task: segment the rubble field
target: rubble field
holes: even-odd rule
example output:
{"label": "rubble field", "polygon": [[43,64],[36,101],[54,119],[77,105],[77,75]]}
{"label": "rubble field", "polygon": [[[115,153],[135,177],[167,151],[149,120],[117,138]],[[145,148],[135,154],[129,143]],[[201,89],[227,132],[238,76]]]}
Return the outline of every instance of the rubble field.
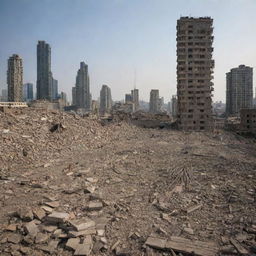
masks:
{"label": "rubble field", "polygon": [[201,256],[228,255],[256,255],[256,141],[252,138],[245,138],[232,133],[221,131],[210,133],[186,133],[175,130],[138,128],[123,121],[103,125],[99,120],[62,112],[28,108],[14,110],[4,113],[0,112],[0,210],[0,256],[83,255],[152,256],[164,255],[179,256],[197,255]]}

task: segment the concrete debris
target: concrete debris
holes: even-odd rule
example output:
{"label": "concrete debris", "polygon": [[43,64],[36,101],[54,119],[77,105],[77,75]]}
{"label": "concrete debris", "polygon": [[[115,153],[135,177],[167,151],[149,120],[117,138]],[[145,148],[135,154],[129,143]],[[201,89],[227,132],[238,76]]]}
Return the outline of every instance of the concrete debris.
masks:
{"label": "concrete debris", "polygon": [[69,214],[64,212],[53,212],[47,216],[46,219],[48,223],[54,224],[63,223],[67,220],[68,220],[69,216]]}
{"label": "concrete debris", "polygon": [[[231,255],[254,255],[256,250],[255,238],[256,234],[255,202],[256,172],[256,148],[255,139],[242,137],[231,132],[221,131],[213,133],[185,133],[174,130],[142,128],[145,123],[139,120],[141,128],[114,118],[102,124],[100,120],[91,116],[83,117],[73,113],[29,108],[0,113],[0,224],[0,255],[7,256],[39,256],[54,255],[58,256],[87,255],[95,256],[126,255],[154,256]],[[161,119],[154,120],[160,125]],[[145,121],[151,121],[145,115]]]}

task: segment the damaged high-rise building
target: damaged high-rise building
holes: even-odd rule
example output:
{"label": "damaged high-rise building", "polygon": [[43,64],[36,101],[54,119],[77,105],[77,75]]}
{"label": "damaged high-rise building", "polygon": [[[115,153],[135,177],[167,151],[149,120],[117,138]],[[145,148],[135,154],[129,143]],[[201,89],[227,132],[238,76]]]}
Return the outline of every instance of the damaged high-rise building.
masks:
{"label": "damaged high-rise building", "polygon": [[72,88],[72,102],[76,104],[74,105],[79,108],[84,109],[87,111],[90,111],[91,109],[91,101],[90,86],[88,70],[88,65],[87,65],[83,62],[80,63],[80,68],[77,73],[76,79],[76,83],[75,87]]}
{"label": "damaged high-rise building", "polygon": [[103,114],[110,113],[112,105],[111,89],[106,85],[102,85],[102,87],[100,93],[100,114],[105,115]]}
{"label": "damaged high-rise building", "polygon": [[23,69],[22,60],[20,56],[16,54],[13,54],[8,60],[7,80],[8,88],[8,101],[11,102],[22,102],[23,100]]}
{"label": "damaged high-rise building", "polygon": [[181,17],[177,22],[177,100],[178,121],[179,127],[183,130],[193,130],[197,131],[202,130],[213,130],[212,104],[212,100],[213,82],[212,84],[214,63],[212,58],[213,46],[213,19],[206,17],[195,18],[191,17]]}
{"label": "damaged high-rise building", "polygon": [[37,48],[37,99],[45,99],[51,101],[52,99],[52,83],[53,77],[52,79],[51,64],[51,49],[49,44],[48,44],[44,41],[38,41]]}
{"label": "damaged high-rise building", "polygon": [[226,115],[229,116],[235,116],[239,115],[241,109],[245,109],[243,108],[249,109],[253,107],[253,68],[244,65],[240,65],[238,68],[234,68],[230,70],[231,71],[226,74]]}

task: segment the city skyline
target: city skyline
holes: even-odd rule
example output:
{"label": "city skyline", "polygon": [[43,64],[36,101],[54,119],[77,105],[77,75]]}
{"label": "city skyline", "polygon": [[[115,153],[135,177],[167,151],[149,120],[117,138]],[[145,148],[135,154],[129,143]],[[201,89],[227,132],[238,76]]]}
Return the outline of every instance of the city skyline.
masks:
{"label": "city skyline", "polygon": [[[108,1],[109,5],[102,1],[76,1],[72,4],[68,1],[53,1],[46,0],[35,3],[31,0],[9,1],[2,0],[0,4],[0,11],[1,21],[0,27],[2,46],[0,50],[0,89],[6,88],[7,58],[16,52],[23,58],[24,74],[24,82],[36,83],[36,44],[38,40],[46,40],[52,48],[52,68],[55,78],[59,81],[60,91],[65,91],[71,101],[71,90],[75,83],[75,78],[78,64],[82,61],[86,62],[90,69],[92,99],[98,99],[102,84],[108,84],[112,89],[113,100],[119,100],[124,99],[125,92],[133,88],[134,84],[134,68],[137,72],[136,83],[142,100],[149,101],[149,94],[151,89],[158,88],[161,96],[167,101],[176,93],[176,21],[181,16],[211,16],[214,20],[214,58],[216,62],[214,73],[214,96],[213,101],[220,100],[224,102],[226,97],[225,75],[231,68],[242,64],[253,67],[256,54],[254,50],[255,35],[251,32],[256,24],[253,18],[256,3],[250,0],[241,1],[217,0],[199,1],[193,5],[192,1],[180,1],[172,2],[163,0],[159,1],[134,1],[116,0]],[[44,13],[51,3],[51,11]],[[19,24],[15,24],[22,15],[22,20]],[[42,14],[38,14],[37,9],[42,9]],[[33,17],[38,22],[31,23]],[[71,19],[64,20],[65,16]],[[117,19],[120,24],[116,24]]]}

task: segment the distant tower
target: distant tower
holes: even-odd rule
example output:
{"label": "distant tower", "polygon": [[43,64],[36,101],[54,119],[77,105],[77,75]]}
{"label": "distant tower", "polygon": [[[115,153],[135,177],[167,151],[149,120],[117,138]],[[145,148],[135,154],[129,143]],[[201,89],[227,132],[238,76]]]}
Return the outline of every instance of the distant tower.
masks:
{"label": "distant tower", "polygon": [[44,41],[38,41],[37,48],[37,99],[41,99],[52,100],[52,83],[51,62],[51,49],[49,44],[48,44]]}
{"label": "distant tower", "polygon": [[72,89],[72,93],[76,92],[75,93],[75,97],[73,97],[73,102],[75,101],[77,107],[80,108],[87,110],[85,111],[90,111],[91,109],[91,102],[90,85],[88,71],[88,65],[87,65],[83,62],[80,63],[80,68],[77,73],[75,89]]}
{"label": "distant tower", "polygon": [[173,95],[171,101],[171,109],[172,117],[175,118],[177,117],[177,99],[176,95]]}
{"label": "distant tower", "polygon": [[11,102],[22,102],[23,100],[23,70],[22,59],[17,54],[13,54],[8,60],[7,82],[8,86],[8,101]]}
{"label": "distant tower", "polygon": [[100,114],[104,115],[106,113],[110,113],[112,105],[111,89],[106,85],[102,85],[102,88],[100,92]]}
{"label": "distant tower", "polygon": [[213,46],[212,48],[213,38],[213,20],[209,17],[194,18],[190,17],[181,17],[177,22],[177,88],[178,110],[178,125],[183,130],[193,130],[197,131],[202,130],[213,130],[212,103],[212,93],[213,89],[212,76],[214,64],[212,58]]}
{"label": "distant tower", "polygon": [[134,104],[135,111],[137,111],[139,108],[139,91],[138,89],[134,89],[131,91],[132,101]]}
{"label": "distant tower", "polygon": [[34,97],[33,92],[33,84],[31,83],[25,83],[23,86],[23,97],[24,101],[28,102],[33,101]]}
{"label": "distant tower", "polygon": [[159,112],[160,110],[160,103],[159,94],[159,90],[154,89],[152,90],[151,90],[150,94],[149,111],[150,113],[154,113],[154,114]]}
{"label": "distant tower", "polygon": [[227,116],[234,115],[239,115],[241,109],[246,108],[252,108],[253,106],[253,68],[243,65],[241,65],[237,68],[230,69],[232,70],[226,74],[226,114]]}
{"label": "distant tower", "polygon": [[57,80],[53,78],[52,79],[52,99],[55,100],[59,97],[58,90],[58,80]]}

